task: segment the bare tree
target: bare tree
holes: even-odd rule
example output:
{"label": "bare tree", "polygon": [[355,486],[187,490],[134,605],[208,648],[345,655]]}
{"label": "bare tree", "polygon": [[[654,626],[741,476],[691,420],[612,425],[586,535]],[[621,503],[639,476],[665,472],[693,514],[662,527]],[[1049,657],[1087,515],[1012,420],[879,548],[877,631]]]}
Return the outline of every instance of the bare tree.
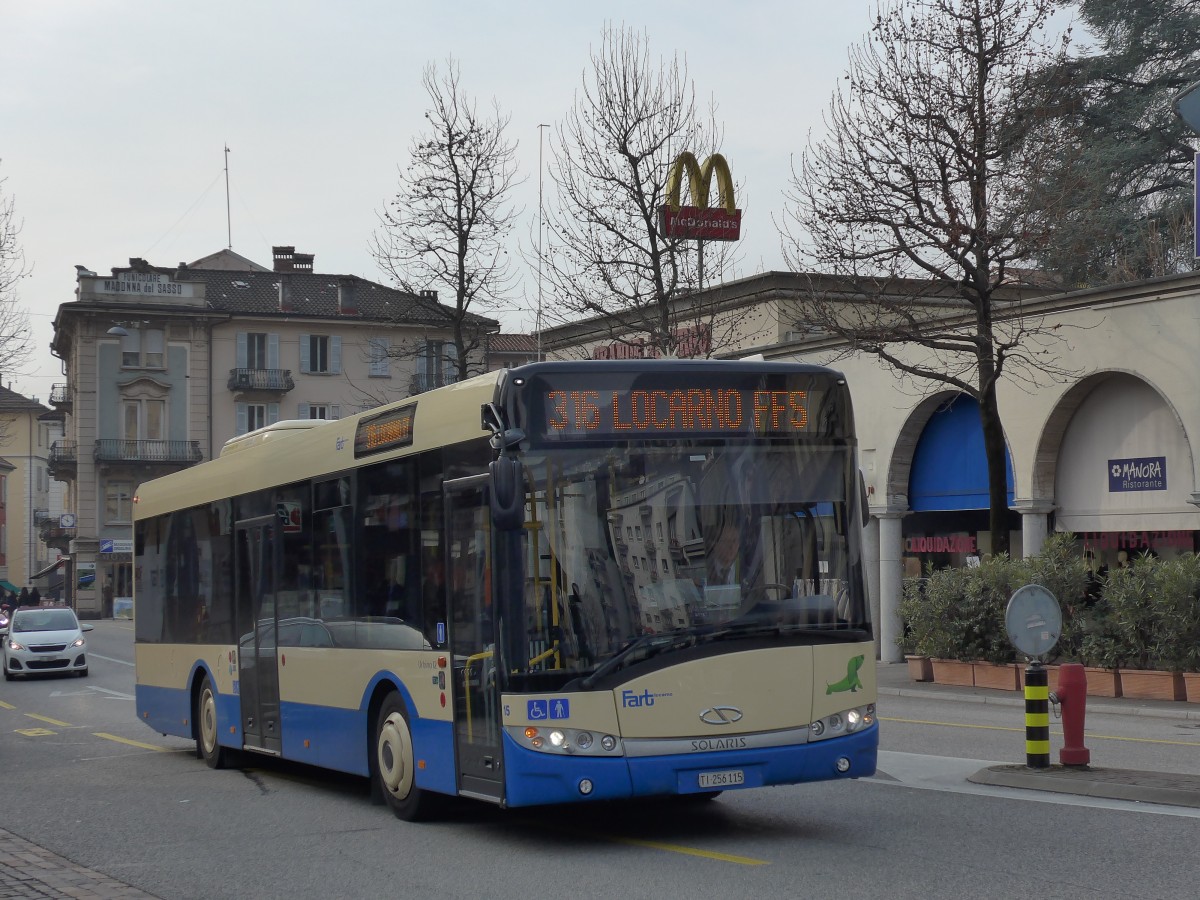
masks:
{"label": "bare tree", "polygon": [[[605,330],[619,341],[646,346],[651,353],[708,355],[713,340],[696,341],[698,329],[713,327],[712,314],[693,303],[676,302],[699,287],[696,245],[664,235],[659,222],[660,207],[666,202],[669,172],[680,152],[688,151],[701,161],[719,151],[722,136],[712,108],[701,113],[685,63],[678,56],[656,62],[651,59],[648,38],[630,29],[605,27],[599,49],[594,51],[572,108],[555,130],[551,171],[559,206],[547,213],[547,240],[539,261],[553,298],[546,317],[562,323],[593,317],[605,321]],[[704,278],[715,283],[732,263],[730,244],[707,244]]]}
{"label": "bare tree", "polygon": [[0,178],[0,375],[22,374],[29,357],[31,333],[27,310],[19,305],[17,285],[29,272],[19,240],[22,225],[16,215],[15,198],[4,191],[5,178]]}
{"label": "bare tree", "polygon": [[1057,339],[1054,330],[1020,312],[1020,300],[1030,295],[1018,267],[1029,262],[1042,239],[1021,210],[1022,187],[1055,151],[1053,130],[1041,141],[1037,111],[1049,103],[1036,74],[1064,58],[1068,39],[1050,40],[1045,31],[1053,0],[902,0],[880,8],[870,35],[850,53],[846,92],[836,92],[827,115],[828,137],[810,145],[792,179],[782,233],[785,254],[794,268],[843,276],[861,295],[851,304],[815,289],[800,302],[803,317],[845,339],[848,353],[874,353],[903,378],[951,386],[978,400],[987,458],[992,551],[1007,552],[1006,450],[996,391],[1001,378],[1063,377],[1049,345]]}
{"label": "bare tree", "polygon": [[[455,350],[453,363],[460,379],[474,373],[486,333],[495,327],[478,314],[497,307],[514,285],[506,244],[516,214],[510,203],[510,193],[516,183],[515,144],[505,138],[509,119],[494,101],[491,116],[482,115],[461,87],[459,66],[451,57],[441,73],[435,63],[426,66],[422,82],[432,104],[425,114],[429,128],[413,140],[408,166],[400,170],[398,191],[380,215],[381,227],[373,236],[371,250],[378,263],[402,289],[415,293],[436,289],[453,298],[449,325]],[[416,350],[404,347],[398,353],[411,356]]]}

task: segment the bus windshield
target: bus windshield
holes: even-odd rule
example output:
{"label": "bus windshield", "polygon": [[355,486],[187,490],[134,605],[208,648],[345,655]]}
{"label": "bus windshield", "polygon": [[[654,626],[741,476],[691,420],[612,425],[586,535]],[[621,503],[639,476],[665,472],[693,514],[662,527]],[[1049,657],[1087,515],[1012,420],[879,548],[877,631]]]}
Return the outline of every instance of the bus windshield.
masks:
{"label": "bus windshield", "polygon": [[753,443],[677,441],[558,450],[523,456],[534,501],[534,520],[527,525],[524,613],[529,642],[528,660],[513,660],[512,674],[558,671],[576,675],[608,673],[621,660],[729,635],[776,635],[781,640],[816,639],[870,628],[863,588],[857,574],[861,522],[857,522],[851,448],[843,441]]}

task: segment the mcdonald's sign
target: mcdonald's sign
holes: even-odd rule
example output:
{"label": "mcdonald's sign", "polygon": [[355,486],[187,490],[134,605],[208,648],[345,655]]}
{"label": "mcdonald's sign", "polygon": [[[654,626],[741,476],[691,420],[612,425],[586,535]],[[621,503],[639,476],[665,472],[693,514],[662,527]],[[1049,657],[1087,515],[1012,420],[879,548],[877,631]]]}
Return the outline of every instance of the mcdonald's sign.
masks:
{"label": "mcdonald's sign", "polygon": [[[735,208],[733,184],[728,164],[722,154],[711,154],[701,166],[691,152],[683,151],[675,160],[668,171],[667,188],[667,202],[660,209],[660,228],[667,237],[731,241],[740,239],[741,210]],[[686,173],[692,205],[681,205],[680,200],[682,178]],[[720,205],[709,207],[711,180],[715,174]]]}

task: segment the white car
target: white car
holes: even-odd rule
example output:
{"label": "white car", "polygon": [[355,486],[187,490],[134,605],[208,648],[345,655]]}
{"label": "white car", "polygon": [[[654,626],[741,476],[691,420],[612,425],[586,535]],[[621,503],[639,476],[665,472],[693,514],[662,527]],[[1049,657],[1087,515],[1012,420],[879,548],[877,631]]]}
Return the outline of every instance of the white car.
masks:
{"label": "white car", "polygon": [[9,681],[15,676],[58,672],[63,673],[72,672],[81,677],[88,675],[85,632],[94,630],[91,624],[81,624],[72,609],[64,607],[20,607],[12,613],[7,630],[2,633],[2,654],[4,678]]}

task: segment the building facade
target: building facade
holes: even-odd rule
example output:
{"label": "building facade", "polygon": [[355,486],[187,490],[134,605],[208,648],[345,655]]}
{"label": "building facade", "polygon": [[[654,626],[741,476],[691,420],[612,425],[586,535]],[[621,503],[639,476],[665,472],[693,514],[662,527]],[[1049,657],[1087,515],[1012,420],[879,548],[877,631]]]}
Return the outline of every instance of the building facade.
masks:
{"label": "building facade", "polygon": [[3,520],[0,524],[0,550],[4,554],[0,566],[0,590],[19,592],[22,587],[34,587],[36,575],[48,566],[52,566],[57,556],[43,541],[40,530],[51,517],[52,492],[48,461],[55,425],[44,417],[51,416],[51,408],[0,385],[0,455],[7,466],[0,474],[0,494],[3,504]]}
{"label": "building facade", "polygon": [[[1123,555],[1150,552],[1163,555],[1200,551],[1200,361],[1200,275],[1188,274],[1070,293],[1013,288],[1006,314],[1052,330],[1057,338],[1043,347],[1058,375],[1038,378],[1010,377],[1001,382],[998,395],[1008,454],[1010,547],[1014,555],[1036,555],[1050,532],[1071,532],[1096,567],[1115,566]],[[815,286],[827,294],[839,290],[834,278],[771,272],[715,288],[707,306],[738,310],[745,327],[733,340],[713,346],[712,356],[753,356],[832,365],[846,374],[854,402],[862,467],[870,511],[865,564],[878,628],[881,659],[900,660],[898,606],[905,576],[919,575],[926,566],[967,565],[989,551],[988,496],[982,432],[975,400],[940,383],[899,378],[872,355],[848,353],[846,345],[797,319],[795,299]],[[582,322],[542,334],[552,355],[610,357],[613,343],[605,322]],[[915,362],[923,351],[914,347],[900,353]],[[846,287],[845,303],[854,304],[853,292]]]}
{"label": "building facade", "polygon": [[[127,608],[132,591],[132,506],[139,483],[213,457],[230,438],[283,419],[334,419],[455,380],[451,354],[451,311],[438,303],[435,292],[414,295],[359,278],[315,273],[312,255],[296,253],[292,247],[276,247],[271,269],[226,250],[187,265],[164,268],[136,259],[104,276],[79,266],[75,301],[59,306],[51,351],[62,360],[66,383],[56,386],[51,400],[63,416],[63,436],[48,449],[52,476],[67,486],[63,513],[52,532],[69,550],[68,585],[71,602],[83,617],[109,615]],[[484,336],[499,330],[496,321],[471,315],[468,323]],[[487,363],[483,353],[473,364],[481,371]]]}

